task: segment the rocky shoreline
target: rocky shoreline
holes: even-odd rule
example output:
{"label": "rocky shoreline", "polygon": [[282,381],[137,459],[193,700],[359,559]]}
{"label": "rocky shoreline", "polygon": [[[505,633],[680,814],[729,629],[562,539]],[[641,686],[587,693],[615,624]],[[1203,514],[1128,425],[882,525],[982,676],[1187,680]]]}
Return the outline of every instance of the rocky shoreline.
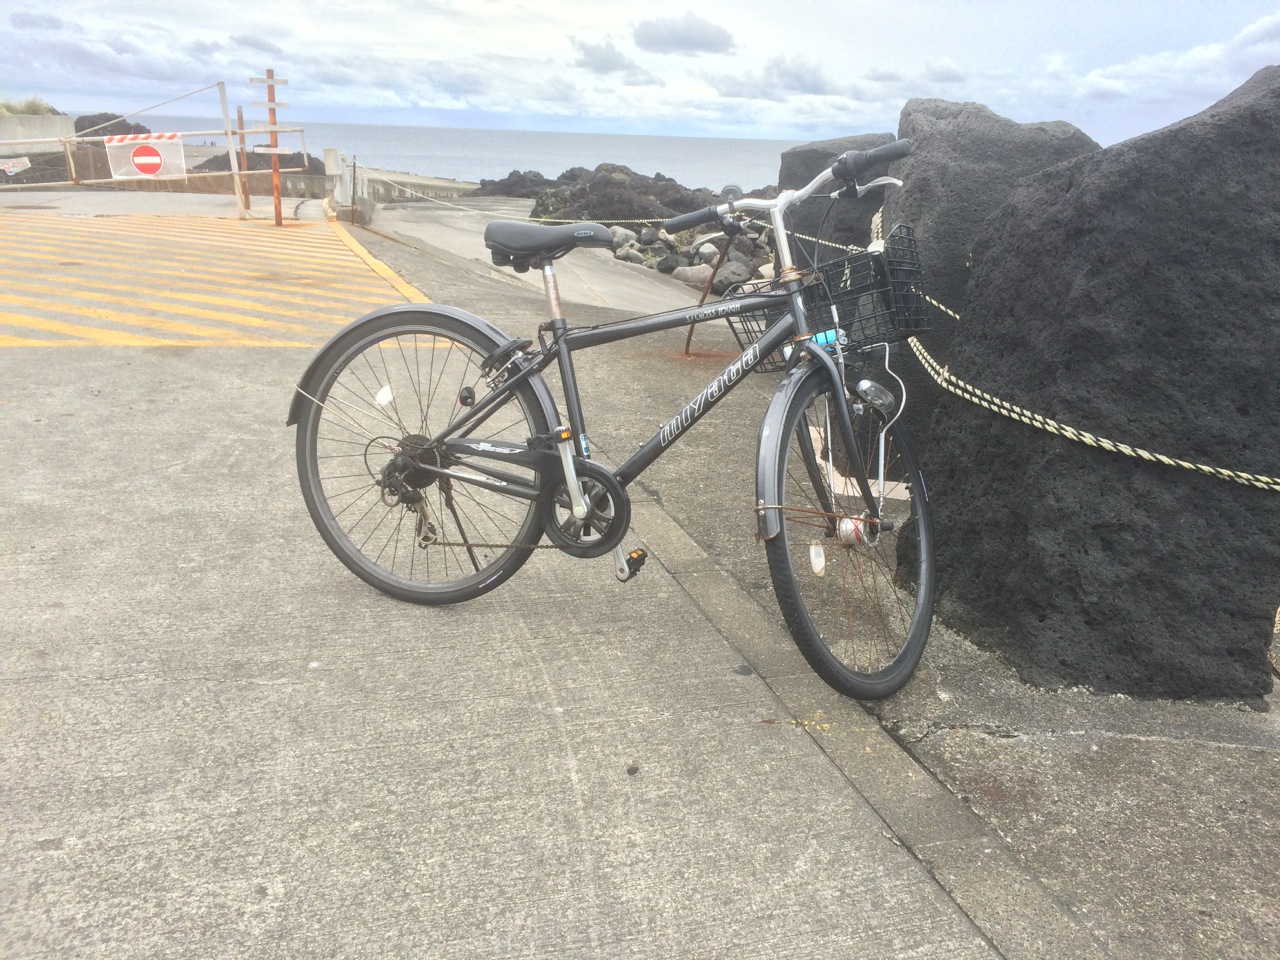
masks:
{"label": "rocky shoreline", "polygon": [[[620,164],[602,163],[592,170],[577,166],[550,180],[537,171],[513,171],[503,180],[482,180],[474,196],[501,196],[535,200],[531,217],[549,222],[593,221],[608,225],[614,238],[613,252],[616,259],[636,264],[670,275],[692,287],[721,295],[741,284],[772,277],[773,253],[762,230],[748,231],[731,238],[709,226],[671,236],[660,225],[672,217],[724,201],[726,197],[706,189],[690,189],[659,173],[648,177]],[[752,192],[751,196],[776,196],[778,188],[771,186]]]}

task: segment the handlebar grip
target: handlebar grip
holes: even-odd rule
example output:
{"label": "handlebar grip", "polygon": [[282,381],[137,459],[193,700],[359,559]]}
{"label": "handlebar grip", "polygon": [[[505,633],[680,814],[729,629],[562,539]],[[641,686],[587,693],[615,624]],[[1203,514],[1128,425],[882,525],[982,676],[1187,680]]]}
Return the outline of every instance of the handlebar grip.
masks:
{"label": "handlebar grip", "polygon": [[913,143],[908,139],[902,139],[865,151],[849,151],[841,155],[831,167],[832,174],[839,180],[847,184],[852,183],[864,172],[876,166],[904,158],[913,152]]}
{"label": "handlebar grip", "polygon": [[715,206],[710,206],[703,209],[680,215],[666,221],[663,226],[668,233],[676,233],[709,223],[719,222],[720,217]]}

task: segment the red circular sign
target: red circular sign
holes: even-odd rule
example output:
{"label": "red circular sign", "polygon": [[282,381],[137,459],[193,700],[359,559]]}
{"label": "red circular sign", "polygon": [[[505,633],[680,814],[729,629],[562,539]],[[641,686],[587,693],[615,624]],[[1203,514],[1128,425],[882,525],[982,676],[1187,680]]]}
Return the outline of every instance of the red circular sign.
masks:
{"label": "red circular sign", "polygon": [[141,144],[132,150],[131,161],[135,169],[143,175],[153,175],[159,172],[163,165],[163,157],[157,148],[149,144]]}

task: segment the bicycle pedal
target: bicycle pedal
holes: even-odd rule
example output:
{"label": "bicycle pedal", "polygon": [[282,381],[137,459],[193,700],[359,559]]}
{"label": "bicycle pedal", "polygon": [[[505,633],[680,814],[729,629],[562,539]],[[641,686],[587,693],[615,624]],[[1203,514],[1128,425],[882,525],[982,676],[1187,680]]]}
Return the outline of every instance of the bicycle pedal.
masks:
{"label": "bicycle pedal", "polygon": [[629,553],[625,553],[620,545],[614,549],[615,573],[620,582],[626,582],[634,577],[643,566],[647,559],[647,552],[642,548],[637,548]]}

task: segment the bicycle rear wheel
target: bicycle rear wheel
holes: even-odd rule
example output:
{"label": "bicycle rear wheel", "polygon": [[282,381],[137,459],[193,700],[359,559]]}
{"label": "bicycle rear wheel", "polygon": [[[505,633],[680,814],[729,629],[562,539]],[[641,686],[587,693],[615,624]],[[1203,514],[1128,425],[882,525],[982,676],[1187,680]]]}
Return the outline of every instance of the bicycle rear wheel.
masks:
{"label": "bicycle rear wheel", "polygon": [[858,447],[883,518],[893,526],[876,534],[854,474],[854,463],[841,436],[835,406],[847,400],[832,392],[828,378],[817,368],[795,394],[784,415],[778,455],[781,533],[765,544],[774,589],[788,627],[805,658],[824,681],[843,694],[858,699],[880,699],[897,691],[908,681],[923,653],[932,621],[934,565],[931,519],[924,483],[903,429],[895,423],[885,430],[885,416],[867,403],[851,412]]}
{"label": "bicycle rear wheel", "polygon": [[[500,585],[525,563],[543,531],[538,503],[502,492],[499,486],[443,477],[421,469],[399,470],[389,484],[388,463],[406,452],[433,466],[468,475],[499,466],[504,474],[536,489],[539,483],[537,471],[478,458],[473,468],[464,455],[422,454],[429,440],[490,391],[480,365],[499,344],[486,333],[452,317],[425,314],[417,317],[389,316],[356,329],[311,382],[315,392],[298,424],[296,454],[302,494],[318,530],[338,558],[357,576],[389,595],[420,604],[444,604],[468,600]],[[524,384],[467,435],[475,439],[521,444],[550,428],[531,386]]]}

